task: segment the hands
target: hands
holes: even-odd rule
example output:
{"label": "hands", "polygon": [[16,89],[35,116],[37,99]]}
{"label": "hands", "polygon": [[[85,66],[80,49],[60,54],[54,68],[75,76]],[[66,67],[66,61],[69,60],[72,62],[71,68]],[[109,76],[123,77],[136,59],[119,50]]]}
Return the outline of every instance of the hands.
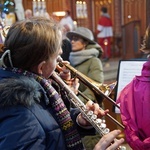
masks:
{"label": "hands", "polygon": [[[59,74],[60,76],[70,88],[76,95],[78,93],[79,83],[79,79],[75,78],[71,78],[71,75],[70,70],[68,70],[65,66],[61,67],[58,65],[57,64],[57,69],[58,69],[60,73]],[[65,63],[68,64],[70,63],[67,61],[63,61],[64,65]]]}
{"label": "hands", "polygon": [[94,150],[116,150],[124,141],[124,139],[122,138],[118,140],[115,138],[122,132],[119,130],[115,130],[111,132],[106,135],[103,136],[95,146]]}
{"label": "hands", "polygon": [[[115,138],[122,132],[119,130],[115,130],[103,136],[95,146],[94,150],[116,150],[120,145],[121,144],[125,141],[124,140],[123,138],[118,140]],[[86,105],[86,107],[88,110],[92,110],[94,114],[95,114],[100,118],[108,113],[109,110],[105,110],[105,111],[100,109],[98,104],[96,103],[91,102],[93,101],[88,101]],[[83,114],[79,114],[78,119],[78,124],[82,126],[83,127],[89,127],[90,125],[91,124],[87,121],[86,120],[82,115]]]}
{"label": "hands", "polygon": [[[93,103],[92,101],[88,101],[86,104],[86,109],[88,110],[92,110],[95,115],[97,115],[97,118],[100,118],[106,115],[109,111],[108,109],[104,111],[103,109],[102,111],[97,103]],[[77,121],[80,125],[84,127],[85,125],[85,127],[90,125],[90,123],[86,120],[82,114],[79,114],[77,120]]]}

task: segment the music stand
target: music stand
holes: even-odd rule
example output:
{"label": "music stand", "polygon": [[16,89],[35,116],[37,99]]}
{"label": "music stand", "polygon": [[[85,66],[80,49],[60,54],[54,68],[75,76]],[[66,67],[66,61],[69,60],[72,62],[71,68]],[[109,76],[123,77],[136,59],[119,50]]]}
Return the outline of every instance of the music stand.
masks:
{"label": "music stand", "polygon": [[[116,101],[121,91],[126,85],[130,83],[133,78],[137,75],[140,75],[141,73],[141,72],[143,65],[147,60],[148,59],[133,59],[129,60],[120,60],[119,62],[117,76],[117,83],[115,93],[115,99]],[[120,113],[120,111],[117,107],[113,106],[115,107],[113,109],[115,113]]]}

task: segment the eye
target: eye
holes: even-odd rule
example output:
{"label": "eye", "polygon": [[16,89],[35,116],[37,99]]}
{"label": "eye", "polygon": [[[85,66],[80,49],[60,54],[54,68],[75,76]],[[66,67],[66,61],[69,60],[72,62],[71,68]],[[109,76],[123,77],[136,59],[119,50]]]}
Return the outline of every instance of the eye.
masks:
{"label": "eye", "polygon": [[78,37],[74,37],[70,40],[73,41],[78,41],[80,39]]}

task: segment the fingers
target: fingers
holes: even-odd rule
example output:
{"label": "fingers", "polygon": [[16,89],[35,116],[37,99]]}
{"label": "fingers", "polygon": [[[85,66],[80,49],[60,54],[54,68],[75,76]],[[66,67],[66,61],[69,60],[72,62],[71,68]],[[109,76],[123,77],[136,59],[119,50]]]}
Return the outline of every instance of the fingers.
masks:
{"label": "fingers", "polygon": [[[76,95],[78,93],[78,89],[80,84],[79,83],[79,79],[75,78],[71,78],[71,75],[70,70],[65,67],[65,65],[62,67],[58,65],[57,64],[57,69],[59,72],[60,77],[61,77],[70,88]],[[69,64],[69,62],[65,61],[62,62],[65,64]]]}
{"label": "fingers", "polygon": [[86,126],[90,124],[87,124],[87,122],[84,117],[83,117],[81,113],[79,114],[77,120],[78,118],[78,123],[82,126]]}
{"label": "fingers", "polygon": [[[59,72],[60,77],[64,80],[69,81],[71,79],[71,75],[70,70],[65,67],[65,65],[61,66],[58,64],[57,67],[57,69]],[[63,61],[64,64],[69,64],[69,62],[67,61]]]}
{"label": "fingers", "polygon": [[58,62],[57,66],[57,70],[60,72],[65,72],[66,69],[68,73],[69,71],[65,66],[65,64],[71,64],[67,61],[62,61],[64,65],[62,66],[60,66]]}
{"label": "fingers", "polygon": [[106,150],[116,150],[124,141],[124,139],[122,138],[118,140],[116,139],[114,143],[109,146]]}
{"label": "fingers", "polygon": [[69,70],[62,70],[64,71],[60,72],[60,74],[59,74],[61,78],[67,82],[69,82],[68,85],[70,83],[71,75]]}
{"label": "fingers", "polygon": [[94,102],[90,100],[90,101],[87,102],[86,105],[87,110],[92,110],[94,113],[95,114],[99,117],[101,117],[107,114],[109,112],[108,108],[107,110],[104,110],[100,109],[100,108],[99,104],[95,103],[92,103]]}
{"label": "fingers", "polygon": [[106,135],[104,135],[96,145],[94,150],[116,150],[120,145],[121,144],[124,142],[124,139],[122,138],[118,140],[115,138],[122,132],[119,130],[115,130],[111,132]]}
{"label": "fingers", "polygon": [[72,79],[71,80],[71,89],[75,92],[73,93],[78,94],[78,89],[80,85],[79,83],[79,79],[75,78],[74,78]]}

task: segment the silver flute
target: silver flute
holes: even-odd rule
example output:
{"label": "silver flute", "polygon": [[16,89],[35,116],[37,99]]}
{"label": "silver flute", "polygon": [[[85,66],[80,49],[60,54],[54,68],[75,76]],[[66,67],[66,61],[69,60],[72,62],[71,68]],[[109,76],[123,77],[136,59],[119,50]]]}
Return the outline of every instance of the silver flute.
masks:
{"label": "silver flute", "polygon": [[94,114],[93,111],[89,110],[87,110],[85,105],[76,95],[72,90],[71,91],[69,87],[59,76],[55,71],[52,75],[52,79],[60,85],[62,89],[64,89],[67,93],[69,97],[70,102],[77,108],[78,108],[86,120],[91,123],[91,124],[101,136],[105,135],[105,134],[109,133],[110,130],[107,128],[106,127],[105,120],[103,120],[99,118],[96,117],[98,116]]}
{"label": "silver flute", "polygon": [[[51,76],[53,80],[59,84],[59,86],[66,91],[69,97],[70,102],[77,108],[78,108],[87,121],[95,128],[98,133],[102,136],[109,133],[110,130],[107,128],[106,127],[105,120],[103,120],[99,118],[96,117],[98,116],[94,114],[93,111],[89,110],[87,110],[85,105],[76,95],[69,87],[59,76],[55,71]],[[126,150],[126,147],[122,146],[121,146],[117,149],[120,150]],[[101,107],[100,109],[102,109]]]}

